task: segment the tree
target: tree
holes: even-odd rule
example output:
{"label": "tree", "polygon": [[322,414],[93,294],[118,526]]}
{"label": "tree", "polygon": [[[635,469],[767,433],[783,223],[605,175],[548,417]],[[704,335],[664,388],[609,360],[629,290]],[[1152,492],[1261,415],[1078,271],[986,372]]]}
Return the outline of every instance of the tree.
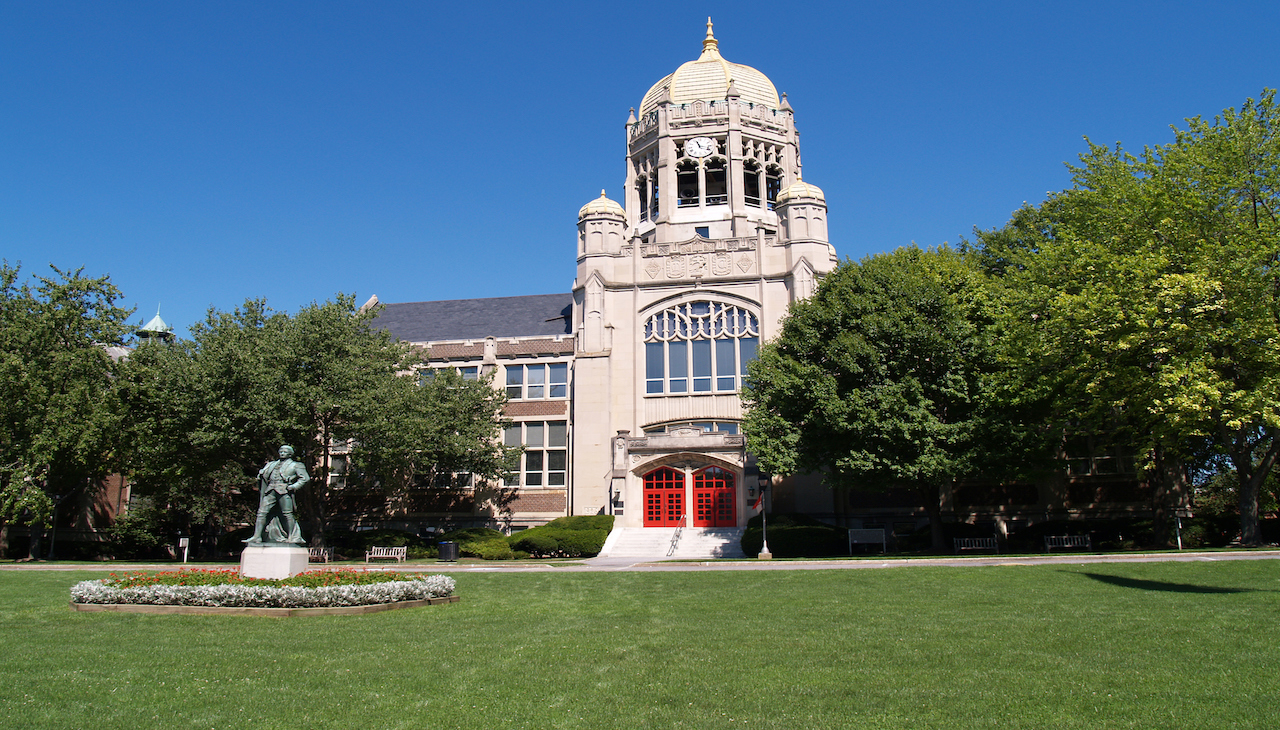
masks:
{"label": "tree", "polygon": [[79,491],[93,488],[113,468],[118,451],[118,423],[113,384],[116,364],[105,348],[123,345],[129,311],[115,305],[120,293],[107,277],[95,278],[83,276],[82,269],[69,272],[51,266],[54,275],[19,284],[20,267],[0,262],[0,526],[23,518],[34,528],[47,526],[57,501]]}
{"label": "tree", "polygon": [[904,486],[912,488],[929,516],[934,548],[943,550],[940,491],[956,478],[978,474],[993,467],[993,452],[983,443],[993,414],[986,387],[995,367],[990,340],[991,303],[980,272],[954,250],[905,248],[856,263],[844,262],[823,281],[812,298],[792,305],[778,338],[766,344],[750,369],[750,380],[742,395],[748,410],[744,425],[748,446],[764,469],[782,475],[817,471],[832,488],[882,489]]}
{"label": "tree", "polygon": [[138,489],[183,514],[187,523],[212,520],[208,527],[242,519],[245,511],[256,507],[255,481],[258,468],[283,443],[292,444],[312,475],[311,485],[300,493],[301,509],[313,541],[322,541],[330,496],[328,468],[333,445],[341,444],[366,478],[389,488],[414,489],[428,485],[419,475],[442,469],[471,472],[492,481],[503,473],[507,452],[497,440],[505,396],[488,383],[443,377],[419,387],[415,370],[424,366],[423,353],[370,325],[376,312],[356,310],[352,296],[339,295],[335,301],[309,305],[293,316],[271,311],[262,300],[251,300],[232,312],[210,311],[205,321],[192,328],[192,339],[140,347],[125,369],[123,394],[136,444],[132,464]]}
{"label": "tree", "polygon": [[1280,253],[1276,213],[1280,200],[1280,148],[1273,91],[1209,122],[1194,117],[1169,145],[1145,149],[1136,155],[1091,144],[1073,173],[1075,187],[1050,197],[1039,209],[1021,210],[1004,230],[978,236],[988,270],[1008,279],[1007,354],[1022,372],[1022,381],[1052,393],[1059,412],[1095,430],[1118,426],[1146,453],[1155,478],[1157,522],[1185,488],[1187,462],[1206,450],[1229,462],[1238,479],[1242,542],[1258,543],[1258,492],[1280,453],[1280,279],[1276,261]]}

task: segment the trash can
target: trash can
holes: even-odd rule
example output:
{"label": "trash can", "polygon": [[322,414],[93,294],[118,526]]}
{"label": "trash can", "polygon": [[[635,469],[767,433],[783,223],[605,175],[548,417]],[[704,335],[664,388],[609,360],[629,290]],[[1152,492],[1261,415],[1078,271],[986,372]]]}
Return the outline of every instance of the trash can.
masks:
{"label": "trash can", "polygon": [[440,561],[445,561],[456,562],[459,558],[459,547],[457,542],[450,541],[438,542],[439,558]]}

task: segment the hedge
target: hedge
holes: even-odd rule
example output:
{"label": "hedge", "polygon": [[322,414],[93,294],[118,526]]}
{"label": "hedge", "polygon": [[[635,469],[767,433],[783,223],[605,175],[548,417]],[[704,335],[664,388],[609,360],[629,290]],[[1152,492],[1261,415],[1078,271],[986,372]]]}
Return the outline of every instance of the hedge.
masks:
{"label": "hedge", "polygon": [[[767,534],[770,551],[776,557],[817,557],[843,555],[848,555],[848,533],[846,529],[829,525],[802,514],[781,513],[768,515]],[[755,556],[761,551],[763,540],[760,514],[750,519],[741,541],[742,551],[749,556]]]}
{"label": "hedge", "polygon": [[591,515],[558,518],[545,525],[516,533],[508,538],[509,544],[516,550],[526,552],[535,557],[593,557],[599,553],[613,525],[613,515]]}

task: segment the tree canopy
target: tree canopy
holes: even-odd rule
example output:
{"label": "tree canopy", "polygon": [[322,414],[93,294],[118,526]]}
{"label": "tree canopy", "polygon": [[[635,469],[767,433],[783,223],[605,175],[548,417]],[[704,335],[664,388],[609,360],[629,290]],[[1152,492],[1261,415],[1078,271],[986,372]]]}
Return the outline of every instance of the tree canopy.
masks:
{"label": "tree canopy", "polygon": [[106,348],[123,346],[130,312],[115,304],[121,294],[107,277],[84,277],[82,270],[64,271],[52,266],[52,276],[37,276],[31,281],[20,281],[20,268],[4,262],[0,264],[0,525],[22,518],[32,525],[46,525],[58,499],[92,486],[119,464],[118,415],[111,383],[118,367]]}
{"label": "tree canopy", "polygon": [[932,523],[935,547],[941,547],[940,489],[952,480],[988,469],[993,452],[983,440],[989,408],[985,393],[994,364],[990,340],[991,305],[980,272],[951,249],[907,248],[841,265],[823,280],[813,297],[793,305],[778,338],[763,346],[742,397],[748,409],[744,425],[749,447],[766,471],[784,474],[816,472],[833,488],[881,489],[904,486],[916,491]]}
{"label": "tree canopy", "polygon": [[307,306],[294,315],[271,311],[262,300],[251,300],[232,312],[210,311],[204,322],[193,327],[191,339],[170,344],[150,343],[138,348],[123,370],[122,400],[127,410],[134,448],[130,465],[139,490],[199,521],[232,517],[255,505],[254,474],[283,442],[293,445],[313,476],[311,485],[299,495],[311,535],[322,532],[328,514],[330,449],[337,446],[365,478],[390,489],[416,489],[432,483],[421,476],[443,470],[472,472],[481,479],[496,480],[505,470],[509,454],[498,441],[504,395],[485,381],[465,381],[451,372],[420,382],[414,370],[425,366],[424,354],[370,324],[376,312],[356,310],[352,296],[339,295],[336,300]]}
{"label": "tree canopy", "polygon": [[1094,430],[1116,429],[1148,456],[1157,488],[1157,514],[1176,498],[1189,459],[1206,454],[1227,460],[1238,477],[1243,542],[1254,545],[1258,539],[1257,491],[1276,461],[1280,444],[1280,288],[1276,264],[1280,251],[1276,213],[1280,200],[1280,151],[1273,91],[1209,122],[1194,117],[1169,145],[1147,148],[1137,155],[1092,144],[1072,171],[1075,185],[1037,207],[1021,209],[1004,229],[979,234],[980,253],[990,272],[1005,280],[1008,305],[1006,354],[1028,389],[1051,393],[1058,413]]}

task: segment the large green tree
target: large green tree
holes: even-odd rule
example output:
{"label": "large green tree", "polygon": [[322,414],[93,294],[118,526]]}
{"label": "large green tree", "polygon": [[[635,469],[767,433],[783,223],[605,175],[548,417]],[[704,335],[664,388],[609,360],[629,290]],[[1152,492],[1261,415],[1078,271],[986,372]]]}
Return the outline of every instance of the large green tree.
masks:
{"label": "large green tree", "polygon": [[116,305],[120,293],[107,277],[84,277],[82,270],[64,271],[51,266],[54,275],[22,282],[19,268],[4,262],[0,264],[0,527],[22,518],[33,527],[47,526],[58,499],[92,488],[115,466],[119,443],[113,383],[116,364],[106,348],[123,346],[127,332],[126,321],[131,312]]}
{"label": "large green tree", "polygon": [[503,473],[509,453],[498,441],[504,395],[487,381],[464,381],[449,374],[421,385],[415,371],[424,365],[423,353],[371,325],[375,312],[357,310],[351,297],[340,294],[335,300],[305,307],[293,316],[268,309],[264,301],[252,300],[232,312],[211,311],[192,331],[191,339],[169,344],[151,343],[138,349],[125,368],[123,396],[134,436],[133,471],[138,487],[192,520],[217,523],[234,520],[256,505],[255,474],[282,442],[292,444],[312,475],[312,484],[299,495],[312,540],[322,540],[328,513],[330,450],[337,446],[365,478],[387,489],[416,489],[432,483],[420,475],[442,470],[474,472],[482,480],[494,481]]}
{"label": "large green tree", "polygon": [[979,235],[987,270],[1005,279],[1008,296],[1006,353],[1029,389],[1052,394],[1059,413],[1087,428],[1113,431],[1146,453],[1156,488],[1155,508],[1158,521],[1177,500],[1189,459],[1207,453],[1229,461],[1239,484],[1242,541],[1250,545],[1258,542],[1258,491],[1280,453],[1280,273],[1277,269],[1280,241],[1276,212],[1280,202],[1280,149],[1273,91],[1209,122],[1195,117],[1172,143],[1135,154],[1091,144],[1073,171],[1075,187],[1051,196],[1040,208],[1020,210],[1005,229]]}
{"label": "large green tree", "polygon": [[987,390],[995,365],[991,343],[992,304],[982,274],[952,249],[922,250],[913,247],[841,265],[824,279],[812,298],[793,305],[777,338],[763,346],[742,396],[748,410],[744,425],[749,447],[765,470],[778,474],[820,473],[829,486],[839,489],[912,488],[930,519],[934,547],[942,550],[941,490],[956,479],[985,472],[992,468],[996,451],[988,447],[992,412]]}

